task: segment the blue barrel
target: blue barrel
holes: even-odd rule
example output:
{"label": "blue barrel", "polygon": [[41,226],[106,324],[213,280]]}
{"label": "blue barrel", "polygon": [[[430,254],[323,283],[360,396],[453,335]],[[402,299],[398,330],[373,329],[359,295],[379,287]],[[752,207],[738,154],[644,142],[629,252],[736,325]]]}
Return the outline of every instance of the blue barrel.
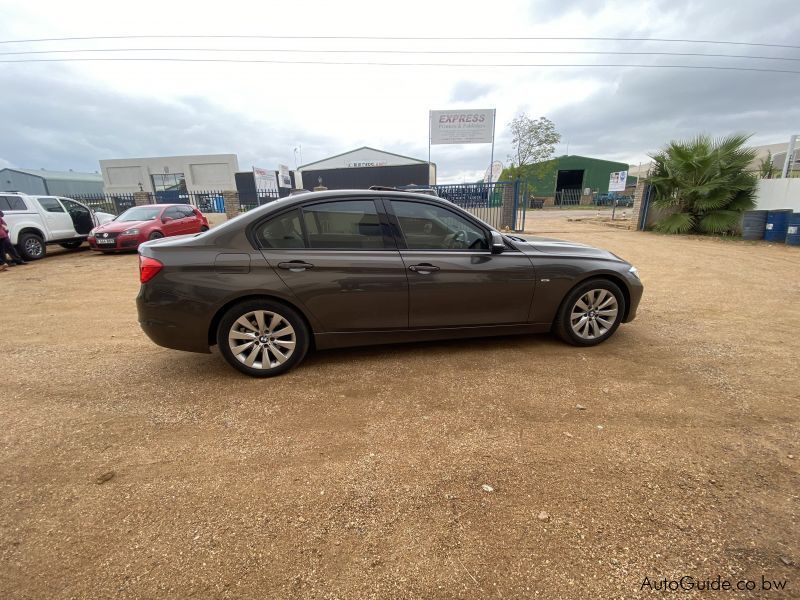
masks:
{"label": "blue barrel", "polygon": [[764,237],[768,210],[752,210],[744,212],[741,226],[743,239],[748,240],[762,240]]}
{"label": "blue barrel", "polygon": [[791,245],[800,246],[800,212],[796,212],[789,216],[788,221],[786,240],[786,244]]}
{"label": "blue barrel", "polygon": [[769,210],[765,227],[764,241],[768,241],[784,243],[786,238],[789,218],[792,213],[792,209],[783,209],[779,210]]}

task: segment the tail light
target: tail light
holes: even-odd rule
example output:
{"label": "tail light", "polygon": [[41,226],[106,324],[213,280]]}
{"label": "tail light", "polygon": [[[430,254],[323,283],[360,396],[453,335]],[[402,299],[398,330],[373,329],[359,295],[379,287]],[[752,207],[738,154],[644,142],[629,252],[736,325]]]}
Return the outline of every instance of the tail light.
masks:
{"label": "tail light", "polygon": [[140,282],[143,284],[151,280],[163,267],[163,263],[155,259],[139,255],[139,262]]}

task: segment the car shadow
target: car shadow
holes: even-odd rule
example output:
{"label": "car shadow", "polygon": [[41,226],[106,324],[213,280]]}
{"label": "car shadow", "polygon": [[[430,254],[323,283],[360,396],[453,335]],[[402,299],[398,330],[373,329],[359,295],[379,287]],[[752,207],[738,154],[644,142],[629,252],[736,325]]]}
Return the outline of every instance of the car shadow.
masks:
{"label": "car shadow", "polygon": [[[429,356],[434,360],[443,356],[455,360],[472,355],[511,350],[515,352],[550,354],[572,348],[547,333],[539,334],[511,335],[491,337],[399,343],[310,351],[302,363],[281,377],[290,377],[294,374],[301,375],[306,368],[325,369],[339,369],[343,366],[354,367],[360,362],[373,361],[370,368],[381,368],[374,361],[386,361],[388,369],[389,363],[405,359],[409,360]],[[160,372],[165,376],[195,376],[199,369],[208,381],[248,378],[228,365],[215,346],[210,354],[190,353],[176,351],[170,352],[167,361],[160,357],[150,367],[156,374]]]}

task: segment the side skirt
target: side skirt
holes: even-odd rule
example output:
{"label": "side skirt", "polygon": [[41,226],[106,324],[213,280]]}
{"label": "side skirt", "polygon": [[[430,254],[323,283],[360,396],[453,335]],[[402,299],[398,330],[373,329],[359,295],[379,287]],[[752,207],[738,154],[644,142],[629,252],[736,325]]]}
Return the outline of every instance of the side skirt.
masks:
{"label": "side skirt", "polygon": [[480,326],[449,328],[372,331],[358,332],[335,332],[315,334],[316,349],[326,349],[359,346],[455,339],[541,333],[548,332],[552,324],[536,324],[526,323],[519,324],[492,326]]}

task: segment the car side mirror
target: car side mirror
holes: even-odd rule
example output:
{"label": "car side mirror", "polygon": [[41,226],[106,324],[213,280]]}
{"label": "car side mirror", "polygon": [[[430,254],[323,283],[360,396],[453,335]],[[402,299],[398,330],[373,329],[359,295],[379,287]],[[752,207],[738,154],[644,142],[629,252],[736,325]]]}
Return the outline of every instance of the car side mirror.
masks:
{"label": "car side mirror", "polygon": [[491,254],[499,254],[505,252],[506,246],[501,235],[495,231],[491,231]]}
{"label": "car side mirror", "polygon": [[167,216],[163,217],[162,216],[161,222],[165,224],[173,220],[171,217],[165,217]]}

